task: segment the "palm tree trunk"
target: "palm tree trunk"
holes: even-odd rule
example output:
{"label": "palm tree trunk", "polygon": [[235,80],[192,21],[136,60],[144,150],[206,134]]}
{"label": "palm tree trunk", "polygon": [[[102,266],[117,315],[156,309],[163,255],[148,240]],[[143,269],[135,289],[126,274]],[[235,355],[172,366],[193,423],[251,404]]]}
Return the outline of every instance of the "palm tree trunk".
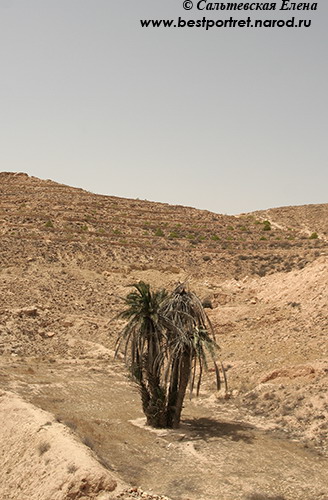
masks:
{"label": "palm tree trunk", "polygon": [[147,388],[149,397],[147,406],[144,412],[147,418],[147,425],[157,428],[161,428],[165,427],[165,392],[161,386],[160,371],[159,365],[156,363],[156,359],[159,353],[154,339],[150,336],[148,343],[148,350],[146,358],[145,367],[146,372],[145,377],[147,381]]}
{"label": "palm tree trunk", "polygon": [[180,423],[182,408],[185,395],[189,380],[191,369],[191,361],[189,352],[184,352],[181,360],[175,360],[174,372],[168,400],[169,404],[167,412],[167,427],[172,428],[178,428]]}
{"label": "palm tree trunk", "polygon": [[178,359],[175,359],[173,365],[172,369],[171,382],[169,387],[167,403],[166,416],[166,427],[171,428],[173,427],[173,422],[176,409],[176,404],[178,391],[179,373],[179,364]]}
{"label": "palm tree trunk", "polygon": [[165,427],[165,409],[166,405],[165,396],[165,392],[162,388],[160,384],[160,377],[148,375],[148,387],[149,399],[147,408],[145,412],[147,419],[147,424],[153,427],[157,428],[161,428]]}

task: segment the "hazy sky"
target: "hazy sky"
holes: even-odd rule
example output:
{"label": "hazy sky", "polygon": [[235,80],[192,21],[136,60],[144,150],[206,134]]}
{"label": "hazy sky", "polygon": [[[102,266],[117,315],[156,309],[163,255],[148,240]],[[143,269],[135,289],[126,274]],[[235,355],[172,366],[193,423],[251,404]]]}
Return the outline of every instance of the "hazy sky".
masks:
{"label": "hazy sky", "polygon": [[[181,0],[0,0],[0,165],[2,171],[19,171],[105,194],[167,202],[204,208],[221,213],[237,213],[276,206],[328,202],[327,122],[328,68],[328,1],[318,0],[318,11],[281,12],[256,12],[184,11]],[[201,19],[205,15],[209,20],[232,16],[236,18],[288,19],[293,16],[312,20],[312,28],[213,29],[208,31],[200,28],[171,29],[141,28],[139,19]],[[277,0],[278,10],[282,0]]]}

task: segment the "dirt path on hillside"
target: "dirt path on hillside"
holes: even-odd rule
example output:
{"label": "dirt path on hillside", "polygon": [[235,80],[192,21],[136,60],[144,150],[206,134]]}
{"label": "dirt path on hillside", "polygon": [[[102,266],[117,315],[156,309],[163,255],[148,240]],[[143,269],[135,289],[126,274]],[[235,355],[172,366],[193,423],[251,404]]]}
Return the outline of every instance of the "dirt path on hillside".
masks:
{"label": "dirt path on hillside", "polygon": [[18,361],[0,365],[0,387],[16,392],[34,404],[52,413],[75,432],[86,445],[94,450],[105,467],[118,473],[124,481],[148,491],[169,496],[174,500],[237,500],[241,499],[328,500],[328,460],[294,442],[273,435],[238,419],[238,410],[229,402],[218,402],[208,395],[186,404],[181,428],[177,431],[153,431],[144,427],[138,393],[126,377],[119,361],[109,365],[102,360],[80,360],[46,363],[31,361]]}

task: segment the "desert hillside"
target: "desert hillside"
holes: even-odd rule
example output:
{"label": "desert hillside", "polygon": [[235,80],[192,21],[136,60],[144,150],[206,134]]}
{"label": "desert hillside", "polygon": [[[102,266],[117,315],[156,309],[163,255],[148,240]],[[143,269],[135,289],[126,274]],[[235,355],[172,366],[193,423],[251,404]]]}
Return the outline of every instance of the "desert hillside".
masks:
{"label": "desert hillside", "polygon": [[310,237],[313,233],[317,233],[321,238],[327,240],[328,236],[328,204],[317,204],[315,205],[307,205],[299,206],[281,207],[267,210],[257,211],[252,214],[257,217],[269,219],[276,227],[282,228],[288,231],[292,231],[295,229]]}
{"label": "desert hillside", "polygon": [[[5,499],[19,500],[164,498],[175,500],[297,500],[328,499],[328,482],[324,472],[328,464],[328,342],[328,245],[327,236],[328,204],[279,208],[231,217],[186,207],[100,195],[26,175],[2,172],[0,176],[0,354],[0,412],[13,415],[3,427],[1,456],[5,465],[0,474]],[[221,359],[228,376],[228,393],[216,393],[211,370],[206,376],[200,398],[186,403],[181,432],[154,433],[144,427],[138,394],[126,375],[122,361],[112,358],[117,333],[124,323],[115,318],[132,283],[143,280],[155,287],[171,288],[179,282],[187,280],[200,297],[213,307],[207,310],[216,332]],[[64,450],[70,447],[72,451],[71,459]],[[50,484],[43,479],[52,476]]]}

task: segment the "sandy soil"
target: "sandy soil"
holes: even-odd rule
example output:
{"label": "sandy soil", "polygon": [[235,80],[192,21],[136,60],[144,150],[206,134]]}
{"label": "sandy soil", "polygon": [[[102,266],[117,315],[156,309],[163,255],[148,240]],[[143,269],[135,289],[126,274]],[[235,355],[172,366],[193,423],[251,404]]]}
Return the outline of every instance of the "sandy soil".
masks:
{"label": "sandy soil", "polygon": [[[68,471],[71,465],[78,466],[82,477],[89,476],[91,457],[75,440],[72,446],[72,436],[76,436],[84,445],[92,449],[105,469],[124,481],[149,492],[166,495],[174,500],[213,500],[219,498],[230,500],[244,499],[258,493],[268,498],[280,495],[287,500],[297,499],[304,500],[328,497],[327,459],[296,442],[287,439],[283,431],[272,431],[264,419],[243,415],[231,401],[214,398],[210,392],[203,392],[201,398],[187,403],[181,428],[177,431],[153,431],[145,427],[137,392],[123,373],[120,361],[109,366],[104,360],[96,365],[91,360],[82,362],[28,363],[16,362],[15,373],[3,378],[2,384],[20,394],[26,400],[54,415],[47,426],[49,413],[35,419],[34,429],[30,429],[27,437],[29,444],[20,439],[21,453],[28,453],[29,457],[19,459],[21,470],[16,467],[19,448],[7,466],[13,470],[16,483],[8,483],[13,499],[23,498],[24,487],[28,493],[33,485],[24,478],[32,473],[39,488],[38,496],[30,498],[57,498],[47,493],[50,486],[56,487],[66,477],[65,487],[58,498],[70,498],[65,495],[71,475]],[[26,416],[17,414],[16,420],[10,419],[10,430],[5,431],[13,437],[9,448],[15,447],[16,438],[14,429],[18,428],[23,434],[26,424]],[[6,396],[3,411],[8,412],[8,397],[13,415],[24,403],[17,403],[13,396]],[[102,469],[93,457],[91,465],[94,470],[93,477],[102,476]],[[49,443],[52,447],[41,455],[39,450],[43,443]],[[20,482],[23,493],[11,488]],[[52,458],[52,463],[45,464],[45,458]],[[57,450],[65,448],[64,457]],[[68,437],[70,444],[61,442]],[[2,366],[2,374],[6,373],[6,367]],[[75,447],[77,452],[70,452]]]}

